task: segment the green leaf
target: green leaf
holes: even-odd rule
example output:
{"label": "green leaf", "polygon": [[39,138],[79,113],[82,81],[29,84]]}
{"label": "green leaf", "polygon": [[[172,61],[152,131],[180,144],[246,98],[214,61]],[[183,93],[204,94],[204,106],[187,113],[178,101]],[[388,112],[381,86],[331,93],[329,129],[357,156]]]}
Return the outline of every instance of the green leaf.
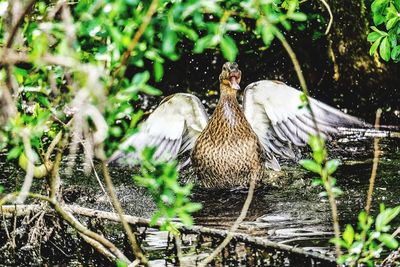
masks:
{"label": "green leaf", "polygon": [[388,38],[391,49],[392,48],[396,46],[397,46],[397,38],[398,38],[396,33],[395,33],[394,29],[393,29],[389,31],[388,34]]}
{"label": "green leaf", "polygon": [[316,179],[313,179],[311,185],[314,186],[318,186],[323,185],[323,183],[322,179],[318,178],[314,178]]}
{"label": "green leaf", "polygon": [[372,32],[368,34],[367,39],[369,42],[373,42],[377,40],[378,38],[382,36],[380,33],[376,32]]}
{"label": "green leaf", "polygon": [[383,23],[385,21],[385,17],[380,14],[375,13],[374,15],[373,13],[373,20],[375,25],[379,25]]}
{"label": "green leaf", "polygon": [[398,21],[400,19],[397,17],[393,17],[395,18],[392,18],[386,21],[386,29],[389,30],[393,28]]}
{"label": "green leaf", "polygon": [[392,60],[396,61],[400,60],[400,45],[395,46],[392,50],[391,55]]}
{"label": "green leaf", "polygon": [[378,38],[372,45],[370,49],[369,53],[372,57],[374,55],[377,49],[378,48],[381,41],[383,37],[384,36],[382,36]]}
{"label": "green leaf", "polygon": [[211,43],[212,37],[211,35],[207,35],[207,36],[201,38],[196,41],[193,51],[195,53],[201,53],[205,50],[204,49],[208,48],[208,47]]}
{"label": "green leaf", "polygon": [[338,169],[336,168],[340,165],[340,161],[336,159],[331,159],[333,160],[329,160],[326,164],[326,167],[329,175],[333,173]]}
{"label": "green leaf", "polygon": [[19,156],[22,152],[23,151],[23,147],[21,146],[17,146],[13,148],[8,152],[7,159],[8,160],[15,159],[19,157]]}
{"label": "green leaf", "polygon": [[192,213],[197,211],[201,209],[202,207],[203,206],[199,203],[188,203],[187,205],[186,203],[185,209],[188,213]]}
{"label": "green leaf", "polygon": [[164,70],[163,66],[161,62],[155,61],[153,67],[154,69],[155,81],[158,82],[162,80],[164,72]]}
{"label": "green leaf", "polygon": [[388,35],[387,32],[379,30],[377,27],[373,26],[371,26],[371,28],[373,31],[378,33],[383,36],[387,36]]}
{"label": "green leaf", "polygon": [[400,206],[393,208],[389,208],[379,213],[376,219],[375,223],[375,227],[377,231],[383,231],[387,229],[387,227],[386,226],[398,215],[400,211]]}
{"label": "green leaf", "polygon": [[322,138],[315,135],[311,135],[310,138],[309,142],[310,146],[311,147],[313,151],[318,151],[323,149],[324,147],[324,140]]}
{"label": "green leaf", "polygon": [[299,12],[296,12],[291,14],[290,13],[289,18],[295,21],[306,21],[307,19],[307,15],[303,13]]}
{"label": "green leaf", "polygon": [[117,267],[126,267],[129,265],[127,263],[120,259],[118,259],[116,263]]}
{"label": "green leaf", "polygon": [[353,227],[349,224],[345,226],[347,227],[346,228],[344,232],[343,233],[343,239],[349,246],[352,245],[352,244],[354,240],[354,235],[355,233]]}
{"label": "green leaf", "polygon": [[162,50],[164,54],[170,57],[171,56],[175,54],[175,50],[176,44],[178,40],[177,36],[175,32],[167,29],[163,36]]}
{"label": "green leaf", "polygon": [[174,30],[182,33],[186,35],[189,39],[193,40],[197,40],[198,38],[198,34],[192,29],[182,24],[178,24],[180,25],[175,25]]}
{"label": "green leaf", "polygon": [[382,41],[380,45],[380,49],[379,51],[380,55],[384,61],[389,61],[390,57],[390,52],[391,54],[389,41],[387,37],[385,37]]}
{"label": "green leaf", "polygon": [[144,85],[139,89],[143,92],[149,95],[161,95],[162,93],[162,91],[152,86],[148,85]]}
{"label": "green leaf", "polygon": [[335,244],[335,245],[339,245],[341,247],[347,248],[349,247],[347,243],[343,240],[340,238],[333,238],[329,240],[329,242]]}
{"label": "green leaf", "polygon": [[389,2],[389,0],[375,0],[371,5],[371,9],[373,13],[379,13],[377,14],[384,12]]}
{"label": "green leaf", "polygon": [[142,85],[144,84],[149,80],[150,76],[150,75],[148,71],[143,71],[145,72],[135,74],[135,75],[132,80],[132,83],[136,85]]}
{"label": "green leaf", "polygon": [[221,40],[220,45],[221,50],[225,58],[230,61],[235,61],[238,51],[238,49],[235,42],[232,38],[228,36],[224,36]]}
{"label": "green leaf", "polygon": [[263,26],[261,33],[262,38],[264,43],[266,46],[270,46],[270,45],[274,38],[273,30],[273,26],[272,25],[268,25],[264,27]]}
{"label": "green leaf", "polygon": [[182,223],[186,226],[191,226],[193,225],[193,221],[192,216],[188,215],[190,214],[185,213],[181,213],[180,212],[179,217]]}
{"label": "green leaf", "polygon": [[299,164],[303,166],[303,168],[304,168],[315,173],[316,173],[320,174],[322,171],[322,167],[319,165],[313,160],[309,160],[305,159],[306,160],[300,160]]}
{"label": "green leaf", "polygon": [[378,240],[383,243],[390,249],[397,249],[398,245],[399,245],[397,240],[389,234],[385,233],[383,233],[379,236]]}
{"label": "green leaf", "polygon": [[326,149],[322,149],[320,150],[314,150],[313,153],[313,157],[315,161],[319,164],[323,164],[322,163],[326,157],[327,152]]}

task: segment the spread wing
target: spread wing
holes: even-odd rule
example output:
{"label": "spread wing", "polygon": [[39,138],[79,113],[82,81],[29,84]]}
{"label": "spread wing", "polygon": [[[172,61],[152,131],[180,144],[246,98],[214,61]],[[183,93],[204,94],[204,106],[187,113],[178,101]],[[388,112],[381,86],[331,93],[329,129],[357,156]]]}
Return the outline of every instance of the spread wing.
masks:
{"label": "spread wing", "polygon": [[[165,98],[155,110],[139,128],[139,131],[130,137],[120,145],[119,149],[110,157],[109,162],[115,162],[121,164],[132,165],[136,163],[142,151],[146,147],[156,147],[155,158],[167,161],[169,160],[176,159],[178,155],[192,149],[197,138],[202,131],[206,127],[208,120],[208,116],[203,105],[197,97],[191,94],[179,93]],[[127,153],[125,151],[130,147],[134,147],[136,151]]]}
{"label": "spread wing", "polygon": [[[294,154],[290,145],[303,146],[308,143],[310,134],[316,134],[311,114],[307,107],[302,107],[302,102],[300,98],[302,92],[291,87],[279,81],[264,80],[248,85],[245,90],[243,104],[245,115],[267,152],[287,158],[293,158]],[[310,98],[310,105],[315,115],[321,135],[328,138],[329,134],[338,132],[338,127],[359,126],[366,126],[367,124],[352,116],[348,115],[317,100]]]}

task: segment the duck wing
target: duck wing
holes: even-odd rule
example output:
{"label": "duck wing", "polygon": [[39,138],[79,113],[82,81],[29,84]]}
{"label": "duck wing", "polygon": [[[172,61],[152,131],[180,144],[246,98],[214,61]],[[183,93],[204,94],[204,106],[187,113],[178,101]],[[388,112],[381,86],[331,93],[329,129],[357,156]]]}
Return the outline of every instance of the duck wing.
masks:
{"label": "duck wing", "polygon": [[[139,127],[139,131],[130,137],[120,145],[119,150],[114,153],[107,162],[128,165],[134,165],[140,157],[141,153],[145,147],[157,147],[154,155],[155,159],[166,161],[176,159],[178,155],[192,149],[197,138],[206,126],[208,122],[208,116],[204,107],[198,98],[192,94],[178,93],[165,98],[149,117]],[[130,147],[135,148],[134,152],[125,152]]]}
{"label": "duck wing", "polygon": [[[308,143],[310,134],[316,135],[312,116],[308,108],[302,105],[301,97],[302,92],[291,87],[280,81],[262,80],[251,84],[246,87],[244,94],[243,106],[246,118],[258,136],[267,153],[271,153],[286,158],[292,158],[295,156],[291,148],[292,145],[299,146],[303,146]],[[339,127],[348,127],[353,126],[364,127],[368,125],[357,118],[346,114],[321,102],[310,97],[310,105],[313,110],[321,135],[327,138],[329,135],[337,132]]]}

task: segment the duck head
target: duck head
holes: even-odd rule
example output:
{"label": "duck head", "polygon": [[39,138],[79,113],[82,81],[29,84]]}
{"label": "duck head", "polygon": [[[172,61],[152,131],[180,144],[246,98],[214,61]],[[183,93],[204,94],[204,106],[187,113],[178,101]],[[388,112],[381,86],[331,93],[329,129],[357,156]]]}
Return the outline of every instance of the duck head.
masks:
{"label": "duck head", "polygon": [[238,67],[238,64],[235,62],[227,62],[222,66],[222,71],[219,77],[219,82],[220,80],[221,87],[228,87],[237,90],[241,89],[240,88],[239,84],[241,79],[241,72]]}

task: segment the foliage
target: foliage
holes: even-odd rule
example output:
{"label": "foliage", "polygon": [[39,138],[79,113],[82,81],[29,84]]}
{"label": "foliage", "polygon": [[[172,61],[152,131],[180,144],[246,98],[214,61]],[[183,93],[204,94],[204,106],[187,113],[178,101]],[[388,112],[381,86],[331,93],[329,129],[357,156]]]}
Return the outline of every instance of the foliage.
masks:
{"label": "foliage", "polygon": [[[331,176],[337,169],[340,163],[337,159],[326,160],[327,156],[327,150],[325,146],[324,141],[321,136],[310,136],[309,144],[312,150],[313,159],[309,159],[301,160],[300,163],[304,168],[310,171],[319,175],[319,177],[314,179],[312,184],[315,186],[323,185],[326,189],[328,187],[336,195],[334,196],[339,196],[342,192],[340,188],[336,187],[336,179]],[[327,196],[325,191],[320,194],[322,196]]]}
{"label": "foliage", "polygon": [[358,216],[358,231],[357,233],[351,225],[347,225],[342,237],[338,239],[333,239],[333,242],[339,244],[341,248],[345,249],[347,253],[343,255],[338,259],[338,263],[353,266],[364,265],[375,266],[376,262],[385,251],[385,247],[391,250],[397,249],[399,245],[394,235],[390,234],[391,227],[390,224],[395,217],[400,213],[400,206],[385,209],[384,205],[381,204],[380,212],[375,219],[364,211],[361,212]]}
{"label": "foliage", "polygon": [[176,162],[170,162],[166,163],[154,161],[153,157],[156,149],[145,149],[143,152],[141,162],[140,175],[135,175],[134,180],[139,184],[147,188],[155,200],[157,205],[157,210],[150,222],[154,225],[161,218],[163,218],[161,229],[176,232],[176,228],[173,226],[172,221],[174,218],[179,217],[182,223],[187,226],[190,226],[194,223],[190,214],[201,209],[201,204],[197,203],[192,203],[189,198],[190,193],[193,185],[189,183],[183,186],[180,185],[178,181],[178,174],[176,168]]}
{"label": "foliage", "polygon": [[[331,241],[339,248],[348,251],[337,259],[337,263],[341,265],[345,264],[349,266],[375,266],[382,253],[386,252],[385,247],[391,250],[397,249],[399,245],[394,235],[389,234],[391,228],[390,223],[397,217],[400,212],[400,206],[393,208],[389,208],[385,209],[385,205],[381,204],[380,211],[375,220],[369,215],[365,211],[361,211],[358,216],[358,228],[361,232],[356,232],[352,225],[348,224],[340,236],[336,235]],[[327,152],[323,138],[311,135],[309,143],[312,150],[313,159],[300,160],[300,163],[304,168],[321,176],[313,180],[312,184],[315,186],[323,185],[326,190],[319,195],[324,196],[331,194],[335,197],[339,196],[342,192],[340,188],[336,186],[336,179],[330,176],[338,169],[339,161],[335,159],[327,160]],[[375,221],[375,228],[373,226]]]}
{"label": "foliage", "polygon": [[[202,53],[207,49],[219,50],[227,60],[235,60],[239,49],[231,34],[247,30],[257,38],[261,38],[268,47],[281,29],[290,30],[293,22],[306,20],[306,15],[298,11],[300,1],[294,0],[200,1],[153,1],[119,0],[92,1],[86,0],[74,2],[37,0],[19,25],[12,25],[9,21],[15,21],[25,8],[26,1],[2,1],[0,3],[0,28],[1,58],[0,81],[12,99],[8,99],[1,95],[2,104],[0,118],[0,148],[7,148],[9,160],[21,158],[32,147],[34,157],[28,160],[34,160],[37,167],[43,167],[46,160],[46,153],[59,132],[71,132],[70,153],[78,153],[78,143],[84,144],[83,150],[87,161],[95,156],[101,158],[114,152],[121,142],[137,130],[136,126],[144,111],[136,107],[146,95],[161,95],[162,91],[156,88],[157,82],[163,79],[165,60],[177,60],[183,53]],[[148,184],[139,179],[153,194],[162,187],[168,190],[162,211],[157,215],[172,218],[169,214],[177,214],[185,222],[190,223],[189,212],[180,211],[185,205],[184,197],[190,190],[190,186],[182,188],[165,186],[175,177],[175,164],[151,165],[151,160],[147,157],[147,163],[155,168],[155,174],[141,174],[149,179]],[[183,206],[179,207],[170,201],[180,201]],[[154,188],[151,181],[156,181],[161,187]],[[167,211],[167,206],[176,208],[175,212]],[[168,194],[183,194],[179,197],[172,197]],[[11,35],[13,27],[20,29]]]}
{"label": "foliage", "polygon": [[[400,38],[400,15],[400,2],[395,0],[374,0],[371,5],[371,8],[373,20],[375,26],[370,27],[373,31],[368,34],[368,41],[372,43],[370,50],[370,55],[373,55],[379,49],[379,54],[384,61],[389,61],[391,59],[395,62],[400,62],[400,45],[398,42]],[[378,26],[383,25],[380,27]]]}

